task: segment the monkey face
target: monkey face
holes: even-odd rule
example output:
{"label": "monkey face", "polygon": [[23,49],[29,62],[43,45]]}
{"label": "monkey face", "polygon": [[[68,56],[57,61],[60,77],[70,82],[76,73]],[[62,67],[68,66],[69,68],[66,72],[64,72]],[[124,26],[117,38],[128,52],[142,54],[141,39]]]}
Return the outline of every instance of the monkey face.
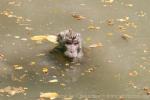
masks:
{"label": "monkey face", "polygon": [[73,32],[72,30],[66,30],[64,31],[59,33],[57,39],[58,42],[60,47],[62,50],[62,51],[67,58],[70,58],[70,60],[75,60],[77,58],[78,60],[78,58],[80,59],[81,58],[83,54],[82,52],[82,48],[81,43],[82,45],[81,41],[81,37],[80,33]]}
{"label": "monkey face", "polygon": [[65,55],[66,56],[73,59],[73,58],[77,58],[79,51],[80,47],[79,46],[79,41],[72,40],[71,42],[71,40],[67,40],[65,44],[65,47],[66,49],[64,53]]}

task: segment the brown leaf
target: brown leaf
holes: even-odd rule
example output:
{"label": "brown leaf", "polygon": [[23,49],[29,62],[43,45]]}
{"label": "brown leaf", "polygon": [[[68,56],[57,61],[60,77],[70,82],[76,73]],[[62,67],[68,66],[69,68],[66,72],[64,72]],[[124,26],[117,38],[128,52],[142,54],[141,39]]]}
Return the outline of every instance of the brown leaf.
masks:
{"label": "brown leaf", "polygon": [[87,18],[85,17],[80,15],[74,14],[72,14],[72,17],[78,20],[82,20]]}

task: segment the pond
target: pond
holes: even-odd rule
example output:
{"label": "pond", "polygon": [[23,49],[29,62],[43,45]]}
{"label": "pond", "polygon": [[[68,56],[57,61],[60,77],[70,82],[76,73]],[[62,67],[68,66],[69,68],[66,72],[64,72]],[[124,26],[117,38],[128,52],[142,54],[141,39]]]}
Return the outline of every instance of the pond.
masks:
{"label": "pond", "polygon": [[[149,19],[150,9],[149,5],[150,1],[138,0],[0,0],[0,100],[48,100],[52,99],[61,100],[149,100],[150,88],[150,78],[149,80],[150,72],[150,31],[149,27],[150,23]],[[30,37],[41,35],[55,35],[59,32],[71,28],[75,31],[81,33],[82,37],[84,51],[84,56],[81,62],[76,64],[65,61],[61,55],[55,55],[48,53],[57,45],[47,41],[32,41]],[[41,93],[53,93],[54,98],[40,98]],[[90,48],[90,45],[95,45],[95,48]],[[16,89],[21,88],[19,91]],[[100,46],[97,44],[103,44]],[[54,97],[58,95],[58,98]]]}

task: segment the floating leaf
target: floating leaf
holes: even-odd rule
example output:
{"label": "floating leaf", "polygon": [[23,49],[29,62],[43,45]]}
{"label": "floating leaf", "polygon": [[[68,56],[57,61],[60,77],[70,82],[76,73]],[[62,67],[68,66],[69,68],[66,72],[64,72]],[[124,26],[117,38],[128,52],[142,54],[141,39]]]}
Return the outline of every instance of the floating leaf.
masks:
{"label": "floating leaf", "polygon": [[78,20],[82,20],[87,18],[85,17],[80,15],[74,14],[72,14],[72,17]]}
{"label": "floating leaf", "polygon": [[94,29],[99,30],[101,28],[93,25],[89,25],[88,28],[89,29]]}
{"label": "floating leaf", "polygon": [[14,87],[8,86],[2,89],[0,89],[0,93],[6,93],[12,96],[19,93],[24,93],[27,88],[19,87]]}
{"label": "floating leaf", "polygon": [[98,44],[93,44],[88,47],[92,48],[101,47],[103,46],[102,43],[96,43]]}
{"label": "floating leaf", "polygon": [[44,73],[48,73],[48,68],[43,68],[42,71]]}
{"label": "floating leaf", "polygon": [[49,92],[47,93],[42,93],[40,94],[40,98],[53,99],[57,98],[58,97],[58,93],[54,92]]}
{"label": "floating leaf", "polygon": [[53,43],[57,44],[57,36],[53,35],[48,35],[47,38],[47,40]]}
{"label": "floating leaf", "polygon": [[56,79],[54,79],[47,82],[54,83],[58,82],[58,80]]}
{"label": "floating leaf", "polygon": [[53,35],[47,35],[49,36],[45,35],[39,35],[31,37],[31,40],[37,41],[41,41],[46,40],[55,44],[57,43],[57,36]]}
{"label": "floating leaf", "polygon": [[47,36],[43,35],[37,35],[39,36],[35,36],[31,37],[31,40],[39,41],[43,41],[43,40],[47,39]]}
{"label": "floating leaf", "polygon": [[133,37],[127,34],[123,34],[121,37],[126,40],[130,38],[131,38]]}

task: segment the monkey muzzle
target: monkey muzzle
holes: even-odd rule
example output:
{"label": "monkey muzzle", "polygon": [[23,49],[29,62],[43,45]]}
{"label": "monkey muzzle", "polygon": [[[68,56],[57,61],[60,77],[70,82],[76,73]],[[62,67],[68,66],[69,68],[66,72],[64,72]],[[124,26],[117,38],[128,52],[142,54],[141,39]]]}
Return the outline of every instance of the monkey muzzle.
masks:
{"label": "monkey muzzle", "polygon": [[65,56],[69,57],[67,58],[72,58],[72,59],[77,57],[78,53],[77,47],[73,45],[69,45],[71,46],[67,46],[67,48],[65,52],[64,51]]}

